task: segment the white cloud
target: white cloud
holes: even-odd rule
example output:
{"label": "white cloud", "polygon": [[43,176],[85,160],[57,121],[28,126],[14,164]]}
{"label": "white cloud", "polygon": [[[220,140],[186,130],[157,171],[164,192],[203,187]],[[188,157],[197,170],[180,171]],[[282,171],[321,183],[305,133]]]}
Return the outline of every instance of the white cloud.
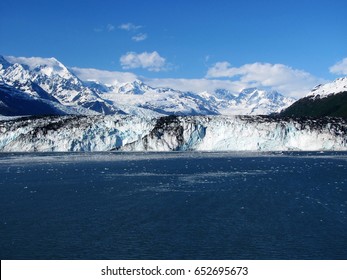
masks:
{"label": "white cloud", "polygon": [[115,28],[115,26],[111,24],[108,24],[106,27],[107,30],[109,31],[113,31]]}
{"label": "white cloud", "polygon": [[132,23],[125,23],[120,25],[119,24],[118,28],[123,30],[130,31],[136,30],[142,28],[142,26],[140,25],[136,25]]}
{"label": "white cloud", "polygon": [[183,91],[202,92],[206,91],[208,92],[212,92],[217,89],[223,88],[228,90],[234,93],[239,93],[242,88],[238,84],[228,80],[208,79],[204,78],[198,79],[178,79],[172,78],[148,79],[144,78],[143,81],[151,86],[156,87],[166,87],[175,89]]}
{"label": "white cloud", "polygon": [[159,53],[155,51],[151,53],[145,52],[141,53],[129,52],[122,56],[121,56],[120,60],[121,66],[122,64],[123,69],[127,69],[142,68],[146,69],[149,71],[160,72],[158,71],[166,70],[166,59],[162,57],[158,54]]}
{"label": "white cloud", "polygon": [[232,67],[230,63],[225,61],[223,62],[219,62],[209,69],[206,76],[208,78],[230,78],[236,84],[244,88],[251,87],[260,87],[271,88],[289,96],[295,97],[297,98],[306,95],[314,86],[325,81],[316,77],[315,77],[309,73],[302,70],[298,70],[282,64],[259,63],[247,64],[240,67]]}
{"label": "white cloud", "polygon": [[145,33],[140,33],[138,34],[137,34],[134,36],[132,38],[133,41],[139,42],[147,39],[147,34]]}
{"label": "white cloud", "polygon": [[130,72],[123,72],[102,70],[90,68],[83,68],[73,67],[69,68],[77,77],[83,81],[90,81],[99,82],[106,85],[116,85],[118,82],[121,83],[131,82],[137,79],[139,79],[143,81],[149,85],[155,87],[167,87],[183,91],[201,92],[206,91],[212,92],[216,89],[220,88],[224,88],[236,93],[239,92],[240,89],[237,84],[230,81],[209,79],[201,78],[203,79],[173,79],[175,78],[160,79],[140,77]]}
{"label": "white cloud", "polygon": [[71,67],[69,70],[74,73],[77,77],[83,81],[89,81],[98,82],[107,85],[115,85],[118,83],[122,83],[131,82],[137,79],[139,79],[151,86],[156,87],[167,87],[183,91],[201,92],[206,91],[213,92],[215,89],[222,88],[230,90],[231,92],[238,93],[241,88],[236,84],[231,81],[211,79],[183,79],[165,78],[161,79],[155,78],[150,78],[140,77],[133,73],[129,72],[110,71],[88,68]]}
{"label": "white cloud", "polygon": [[347,57],[338,62],[334,65],[329,68],[329,71],[334,74],[341,75],[347,75]]}
{"label": "white cloud", "polygon": [[123,83],[133,81],[138,78],[135,74],[128,72],[109,71],[90,68],[83,68],[73,67],[69,69],[80,79],[84,81],[91,81],[98,82],[102,83],[106,85],[113,85],[119,83],[117,82]]}

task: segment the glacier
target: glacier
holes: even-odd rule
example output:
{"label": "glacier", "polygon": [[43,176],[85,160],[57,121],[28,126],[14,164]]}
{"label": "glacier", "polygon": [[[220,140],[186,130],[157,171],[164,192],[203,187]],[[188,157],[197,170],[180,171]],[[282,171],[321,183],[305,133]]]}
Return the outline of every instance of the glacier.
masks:
{"label": "glacier", "polygon": [[328,150],[343,151],[347,150],[347,121],[339,118],[297,118],[261,116],[180,116],[146,117],[123,115],[101,115],[85,116],[70,115],[66,116],[56,116],[13,118],[0,120],[0,152],[31,152],[35,151],[44,152],[81,152],[104,151],[225,151],[283,151],[294,150],[313,151]]}

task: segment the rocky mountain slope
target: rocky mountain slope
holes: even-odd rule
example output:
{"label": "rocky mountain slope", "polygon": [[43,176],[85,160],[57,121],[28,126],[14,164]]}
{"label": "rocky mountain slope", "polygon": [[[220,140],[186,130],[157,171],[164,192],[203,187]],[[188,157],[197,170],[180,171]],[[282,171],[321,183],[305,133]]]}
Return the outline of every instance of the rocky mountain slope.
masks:
{"label": "rocky mountain slope", "polygon": [[304,116],[319,117],[324,116],[343,117],[347,118],[347,77],[343,78],[340,78],[330,83],[329,83],[315,87],[307,96],[297,101],[283,111],[282,111],[280,115],[285,116]]}

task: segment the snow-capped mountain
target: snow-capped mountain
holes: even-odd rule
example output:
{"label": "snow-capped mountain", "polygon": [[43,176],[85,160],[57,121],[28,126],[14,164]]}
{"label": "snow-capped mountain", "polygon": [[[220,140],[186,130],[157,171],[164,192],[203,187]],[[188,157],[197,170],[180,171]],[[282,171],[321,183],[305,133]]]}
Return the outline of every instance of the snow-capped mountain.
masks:
{"label": "snow-capped mountain", "polygon": [[138,80],[134,80],[136,81],[126,83],[122,83],[118,84],[109,90],[115,93],[121,94],[138,95],[142,95],[149,91],[153,91],[155,89],[145,84],[142,81]]}
{"label": "snow-capped mountain", "polygon": [[280,114],[283,116],[297,116],[295,117],[305,116],[318,117],[325,116],[342,117],[347,118],[347,77],[337,79],[333,82],[317,86],[305,97],[300,99],[284,110]]}
{"label": "snow-capped mountain", "polygon": [[224,115],[267,115],[271,113],[278,112],[287,107],[295,101],[294,99],[285,97],[279,93],[275,91],[270,91],[260,90],[256,88],[243,89],[238,96],[233,96],[227,100],[223,100],[219,106],[219,112]]}
{"label": "snow-capped mountain", "polygon": [[61,63],[54,58],[42,59],[44,58],[26,58],[20,57],[18,58],[9,56],[5,58],[1,57],[0,75],[4,83],[32,97],[54,100],[60,105],[66,106],[76,113],[87,114],[103,113],[104,114],[117,113],[122,112],[117,108],[109,104],[99,96],[99,92],[86,86]]}
{"label": "snow-capped mountain", "polygon": [[317,118],[313,119],[285,118],[258,116],[170,116],[155,118],[145,118],[136,116],[116,115],[96,116],[57,116],[14,119],[0,121],[0,151],[30,152],[35,151],[109,151],[113,150],[130,151],[183,151],[187,150],[206,151],[274,151],[297,150],[347,150],[347,140],[346,136],[347,124],[346,120],[338,118]]}
{"label": "snow-capped mountain", "polygon": [[[293,103],[293,99],[287,98],[276,92],[272,92],[256,89],[246,89],[239,93],[232,93],[225,89],[218,89],[213,92],[206,92],[198,93],[181,91],[169,88],[156,88],[148,85],[139,80],[131,80],[127,82],[119,82],[115,79],[111,84],[104,84],[96,77],[87,81],[83,81],[72,71],[54,58],[29,58],[8,56],[4,57],[0,56],[0,80],[6,87],[9,94],[9,87],[13,87],[15,92],[22,91],[22,96],[27,95],[28,98],[48,100],[53,102],[52,107],[56,104],[60,111],[65,106],[64,112],[73,112],[73,114],[112,114],[116,113],[125,114],[132,114],[144,116],[179,115],[213,115],[222,114],[229,115],[248,114],[252,115],[259,114],[264,115],[279,111]],[[39,110],[38,115],[43,114]],[[2,102],[7,102],[3,98]]]}
{"label": "snow-capped mountain", "polygon": [[214,107],[206,100],[197,94],[190,92],[184,92],[168,88],[156,88],[148,86],[139,80],[127,83],[122,83],[112,87],[110,90],[102,94],[102,97],[120,106],[125,112],[129,110],[125,107],[132,108],[140,108],[152,111],[162,115],[212,115],[219,114],[218,110]]}
{"label": "snow-capped mountain", "polygon": [[343,92],[347,92],[347,77],[342,77],[344,78],[339,78],[330,83],[323,84],[319,85],[312,89],[310,93],[306,96],[308,97],[313,98],[323,98],[325,97]]}
{"label": "snow-capped mountain", "polygon": [[38,112],[43,115],[57,115],[74,114],[77,112],[73,109],[65,106],[49,98],[42,97],[30,96],[27,94],[10,86],[0,82],[0,115],[9,116],[32,115],[37,115]]}

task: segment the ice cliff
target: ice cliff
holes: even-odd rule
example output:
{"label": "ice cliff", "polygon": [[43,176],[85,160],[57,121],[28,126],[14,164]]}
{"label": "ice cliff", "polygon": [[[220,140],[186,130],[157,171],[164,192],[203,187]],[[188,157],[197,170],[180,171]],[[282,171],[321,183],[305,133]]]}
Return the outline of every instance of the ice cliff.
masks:
{"label": "ice cliff", "polygon": [[113,150],[128,151],[180,151],[185,150],[208,151],[270,151],[303,150],[309,151],[320,150],[347,150],[347,120],[338,118],[300,118],[253,116],[188,116],[184,117],[170,116],[155,118],[146,118],[135,116],[115,115],[97,116],[64,116],[32,117],[2,120],[0,122],[0,151],[5,152],[58,151],[109,151]]}

